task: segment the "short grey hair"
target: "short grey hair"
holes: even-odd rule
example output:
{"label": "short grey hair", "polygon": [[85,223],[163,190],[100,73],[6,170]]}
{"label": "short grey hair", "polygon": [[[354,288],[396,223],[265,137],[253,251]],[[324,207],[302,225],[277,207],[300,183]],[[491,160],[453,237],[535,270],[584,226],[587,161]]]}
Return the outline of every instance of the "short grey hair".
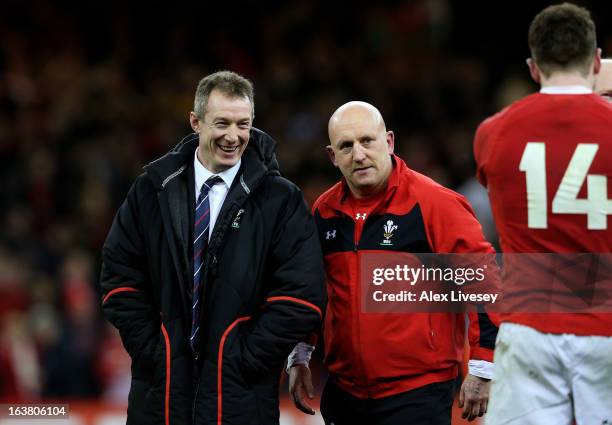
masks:
{"label": "short grey hair", "polygon": [[252,83],[246,78],[234,72],[223,70],[214,73],[202,78],[198,84],[195,94],[194,105],[194,111],[199,119],[204,119],[210,94],[214,89],[218,90],[225,95],[231,98],[238,98],[247,97],[251,103],[252,111],[251,117],[254,118],[254,88]]}

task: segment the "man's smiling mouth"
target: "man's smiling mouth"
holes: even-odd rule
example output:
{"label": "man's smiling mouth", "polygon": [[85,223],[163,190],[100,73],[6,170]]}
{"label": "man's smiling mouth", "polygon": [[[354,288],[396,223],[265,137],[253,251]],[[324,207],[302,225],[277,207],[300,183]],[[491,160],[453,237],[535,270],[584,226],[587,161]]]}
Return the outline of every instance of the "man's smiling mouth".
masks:
{"label": "man's smiling mouth", "polygon": [[232,153],[238,150],[240,146],[241,145],[238,145],[230,147],[221,145],[217,145],[219,149],[220,149],[224,152],[228,153]]}

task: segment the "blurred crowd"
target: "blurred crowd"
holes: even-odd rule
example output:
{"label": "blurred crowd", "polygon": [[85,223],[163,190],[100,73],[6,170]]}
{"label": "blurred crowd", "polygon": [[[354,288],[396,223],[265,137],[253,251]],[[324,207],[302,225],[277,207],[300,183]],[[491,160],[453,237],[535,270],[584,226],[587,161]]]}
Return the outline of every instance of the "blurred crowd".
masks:
{"label": "blurred crowd", "polygon": [[[336,107],[348,100],[365,100],[377,106],[396,135],[396,151],[414,169],[469,196],[490,239],[495,239],[485,191],[473,181],[472,136],[482,118],[533,90],[522,61],[527,55],[525,22],[513,43],[519,47],[516,57],[505,51],[488,54],[486,34],[478,34],[483,45],[466,50],[474,24],[457,0],[426,0],[337,4],[300,0],[289,2],[238,2],[231,9],[222,4],[197,4],[164,9],[147,4],[92,1],[83,3],[7,0],[0,8],[0,201],[0,400],[24,400],[93,397],[125,401],[129,387],[129,360],[115,331],[101,318],[97,285],[101,247],[115,212],[142,166],[166,152],[190,131],[188,117],[198,79],[218,69],[230,69],[251,78],[256,87],[256,124],[277,139],[281,172],[301,187],[310,203],[340,176],[326,158],[327,120]],[[599,30],[605,53],[612,50],[612,38]]]}

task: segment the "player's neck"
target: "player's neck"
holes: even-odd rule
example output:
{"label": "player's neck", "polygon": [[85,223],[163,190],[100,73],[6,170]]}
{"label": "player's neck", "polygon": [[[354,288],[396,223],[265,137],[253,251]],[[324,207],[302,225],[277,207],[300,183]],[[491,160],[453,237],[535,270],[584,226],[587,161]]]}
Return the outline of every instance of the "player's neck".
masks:
{"label": "player's neck", "polygon": [[542,88],[548,87],[563,86],[583,86],[588,88],[592,90],[595,82],[593,74],[585,77],[578,73],[554,73],[549,77],[547,78],[542,75],[540,76],[541,80],[540,84]]}

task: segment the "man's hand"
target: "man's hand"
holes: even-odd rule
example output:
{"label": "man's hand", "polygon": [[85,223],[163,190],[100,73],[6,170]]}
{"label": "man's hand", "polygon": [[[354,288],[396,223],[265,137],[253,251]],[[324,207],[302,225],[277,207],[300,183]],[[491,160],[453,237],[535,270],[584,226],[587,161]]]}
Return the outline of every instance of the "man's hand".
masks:
{"label": "man's hand", "polygon": [[294,365],[289,370],[289,392],[296,407],[303,412],[307,414],[314,415],[315,411],[307,402],[306,397],[311,400],[314,399],[314,393],[311,373],[309,368],[303,365]]}
{"label": "man's hand", "polygon": [[490,380],[474,376],[475,375],[468,374],[464,380],[460,390],[458,407],[463,408],[462,418],[466,418],[470,421],[482,416],[486,413],[488,404],[490,385]]}

